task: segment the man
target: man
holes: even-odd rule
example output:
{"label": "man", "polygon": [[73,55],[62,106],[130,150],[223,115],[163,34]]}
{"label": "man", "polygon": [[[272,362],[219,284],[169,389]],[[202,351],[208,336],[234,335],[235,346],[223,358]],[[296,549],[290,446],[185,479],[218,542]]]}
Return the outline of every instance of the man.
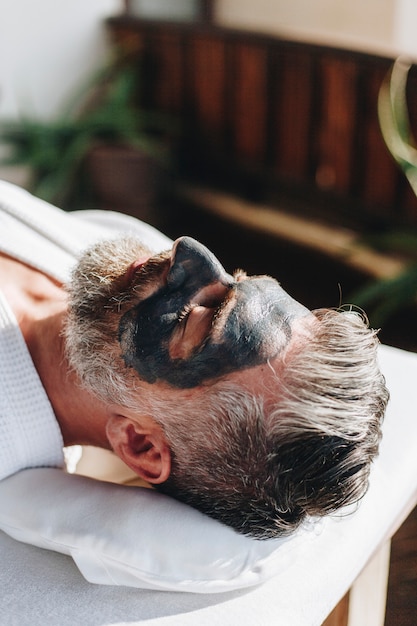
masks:
{"label": "man", "polygon": [[[24,386],[31,413],[3,395],[0,417],[4,432],[1,468],[2,477],[27,466],[59,464],[59,445],[88,444],[111,449],[144,480],[244,533],[263,538],[291,532],[308,516],[321,516],[359,499],[366,490],[371,460],[377,455],[381,424],[388,396],[376,359],[377,337],[357,312],[326,310],[311,312],[290,297],[272,277],[249,277],[241,270],[230,276],[208,249],[188,236],[173,244],[144,225],[124,221],[121,228],[137,232],[114,240],[114,217],[108,216],[113,230],[89,223],[98,216],[65,214],[4,183],[0,187],[0,282],[3,329],[4,371],[9,371],[7,395],[18,385],[20,395]],[[83,252],[65,289],[63,283],[79,252]],[[45,398],[50,406],[45,414]]]}

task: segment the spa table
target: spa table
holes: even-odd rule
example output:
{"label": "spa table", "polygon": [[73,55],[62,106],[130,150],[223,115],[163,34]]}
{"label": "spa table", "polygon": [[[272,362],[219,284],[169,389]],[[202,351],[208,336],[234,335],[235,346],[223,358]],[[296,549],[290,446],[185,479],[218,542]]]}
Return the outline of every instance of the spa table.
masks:
{"label": "spa table", "polygon": [[281,571],[259,586],[226,593],[204,594],[153,591],[122,587],[95,585],[86,582],[69,557],[21,543],[0,532],[0,624],[7,626],[102,626],[106,625],[193,626],[233,625],[240,626],[319,626],[350,588],[349,626],[384,626],[385,594],[389,562],[389,539],[417,503],[417,355],[382,345],[380,352],[380,361],[392,396],[386,417],[380,455],[373,467],[370,488],[357,511],[347,517],[327,519],[296,545],[291,560]]}

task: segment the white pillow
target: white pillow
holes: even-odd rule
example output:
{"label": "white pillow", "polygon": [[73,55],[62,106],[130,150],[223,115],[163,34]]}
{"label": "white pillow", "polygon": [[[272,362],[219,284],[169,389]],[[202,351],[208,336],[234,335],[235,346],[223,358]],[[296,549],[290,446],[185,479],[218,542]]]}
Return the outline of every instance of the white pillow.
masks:
{"label": "white pillow", "polygon": [[0,482],[0,528],[16,539],[40,547],[70,555],[86,579],[93,583],[130,586],[139,588],[206,593],[228,591],[258,584],[290,565],[292,555],[301,541],[307,540],[306,531],[298,532],[290,538],[259,541],[244,536],[176,500],[149,489],[108,483],[81,476],[68,474],[61,470],[52,468],[24,470]]}

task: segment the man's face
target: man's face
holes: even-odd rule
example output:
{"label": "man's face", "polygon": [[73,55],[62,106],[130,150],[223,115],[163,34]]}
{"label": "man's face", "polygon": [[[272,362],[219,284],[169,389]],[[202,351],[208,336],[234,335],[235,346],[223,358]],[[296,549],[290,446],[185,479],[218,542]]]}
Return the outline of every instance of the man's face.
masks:
{"label": "man's face", "polygon": [[[142,380],[151,383],[162,381],[179,388],[191,388],[226,375],[264,363],[280,354],[288,344],[292,334],[292,321],[312,314],[305,307],[290,297],[275,280],[267,276],[249,277],[239,271],[233,276],[227,273],[213,254],[201,244],[187,236],[175,242],[170,256],[161,259],[151,281],[148,263],[132,265],[128,273],[135,285],[137,299],[134,305],[122,314],[119,326],[119,339],[125,364],[135,369]],[[141,287],[141,273],[146,277],[146,286]]]}

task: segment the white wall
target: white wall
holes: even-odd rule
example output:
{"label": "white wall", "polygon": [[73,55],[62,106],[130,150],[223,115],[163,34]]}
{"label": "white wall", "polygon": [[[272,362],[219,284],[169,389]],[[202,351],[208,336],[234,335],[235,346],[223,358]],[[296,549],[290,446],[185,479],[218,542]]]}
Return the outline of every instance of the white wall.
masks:
{"label": "white wall", "polygon": [[266,32],[360,49],[391,53],[406,52],[417,56],[417,0],[216,0],[216,20],[223,25]]}
{"label": "white wall", "polygon": [[44,118],[52,118],[75,88],[83,82],[105,58],[106,50],[106,37],[103,20],[107,16],[120,13],[122,0],[0,0],[0,119],[16,117],[19,112],[30,112]]}
{"label": "white wall", "polygon": [[[0,119],[15,117],[20,112],[30,112],[47,119],[55,116],[67,98],[105,58],[107,41],[103,21],[106,16],[118,14],[122,7],[122,0],[0,0]],[[391,48],[417,55],[417,0],[216,0],[217,21],[226,25],[306,38],[332,41],[361,48]]]}
{"label": "white wall", "polygon": [[394,27],[394,37],[396,44],[400,47],[402,52],[410,54],[415,58],[417,58],[417,0],[397,0],[397,9]]}

